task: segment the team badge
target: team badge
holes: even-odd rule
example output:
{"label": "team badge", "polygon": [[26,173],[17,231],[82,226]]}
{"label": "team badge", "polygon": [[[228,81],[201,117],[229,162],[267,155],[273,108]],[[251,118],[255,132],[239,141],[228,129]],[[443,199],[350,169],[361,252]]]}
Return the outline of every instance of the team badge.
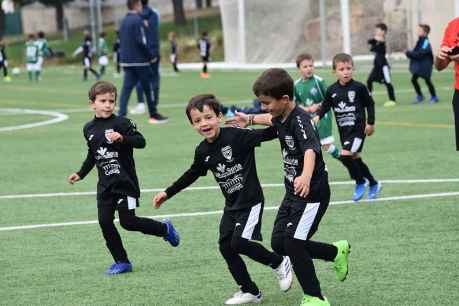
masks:
{"label": "team badge", "polygon": [[295,148],[295,143],[293,137],[289,135],[286,135],[285,137],[285,141],[287,145],[290,148],[288,149],[294,150]]}
{"label": "team badge", "polygon": [[112,140],[108,138],[108,134],[111,133],[115,132],[114,131],[113,129],[107,129],[109,130],[105,130],[105,137],[107,141],[108,144],[112,144],[113,142]]}
{"label": "team badge", "polygon": [[316,88],[314,87],[310,90],[310,94],[314,96],[317,95],[318,92]]}
{"label": "team badge", "polygon": [[232,161],[232,150],[231,146],[226,146],[221,149],[222,154],[227,161]]}
{"label": "team badge", "polygon": [[348,96],[350,104],[351,103],[353,103],[356,95],[355,91],[348,91]]}

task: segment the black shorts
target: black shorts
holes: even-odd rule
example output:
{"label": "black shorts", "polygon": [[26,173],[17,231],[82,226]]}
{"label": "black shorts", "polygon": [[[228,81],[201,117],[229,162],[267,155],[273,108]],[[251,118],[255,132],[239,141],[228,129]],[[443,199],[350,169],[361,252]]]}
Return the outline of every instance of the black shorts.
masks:
{"label": "black shorts", "polygon": [[361,152],[363,148],[364,142],[366,136],[363,129],[361,132],[359,128],[359,131],[354,131],[350,132],[344,131],[340,132],[340,137],[342,149],[349,151],[353,153],[357,153]]}
{"label": "black shorts", "polygon": [[328,182],[328,176],[326,173],[315,190],[310,190],[316,194],[311,194],[303,200],[289,195],[285,196],[278,211],[274,224],[272,235],[272,239],[276,239],[276,237],[284,237],[286,236],[301,240],[309,240],[317,230],[320,222],[329,205],[330,197],[330,190]]}
{"label": "black shorts", "polygon": [[139,205],[139,203],[138,198],[131,197],[126,195],[116,194],[110,194],[106,195],[103,195],[97,198],[97,206],[100,207],[111,207],[115,209],[116,210],[121,208],[125,208],[129,210],[136,209]]}
{"label": "black shorts", "polygon": [[201,56],[201,60],[204,62],[209,62],[209,55],[205,55],[207,56]]}
{"label": "black shorts", "polygon": [[370,73],[368,80],[370,82],[377,82],[385,84],[391,84],[390,67],[387,65],[383,65],[385,66],[377,67],[375,66]]}
{"label": "black shorts", "polygon": [[262,241],[261,229],[264,204],[265,203],[261,202],[256,205],[246,209],[234,211],[224,211],[220,224],[220,230],[219,243],[227,239],[231,239],[232,236],[235,235],[248,240],[255,240]]}

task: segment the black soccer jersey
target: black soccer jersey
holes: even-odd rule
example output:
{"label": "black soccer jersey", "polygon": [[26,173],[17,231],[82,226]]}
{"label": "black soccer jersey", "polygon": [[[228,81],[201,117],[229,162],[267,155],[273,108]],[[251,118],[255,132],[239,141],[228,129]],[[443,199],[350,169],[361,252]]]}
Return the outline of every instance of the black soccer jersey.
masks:
{"label": "black soccer jersey", "polygon": [[317,130],[314,127],[309,114],[297,105],[283,122],[280,116],[272,119],[273,126],[277,132],[281,147],[284,167],[284,182],[287,195],[291,198],[303,199],[298,196],[294,195],[294,179],[302,174],[303,170],[305,152],[310,149],[314,151],[316,155],[314,168],[310,184],[310,192],[309,197],[313,195],[314,191],[318,190],[320,181],[326,170],[322,155],[320,142]]}
{"label": "black soccer jersey", "polygon": [[[352,133],[354,131],[364,131],[366,123],[370,124],[374,124],[375,120],[374,102],[365,85],[355,80],[352,80],[343,86],[337,81],[327,89],[326,95],[318,114],[321,119],[332,107],[338,127],[341,135],[344,132]],[[368,120],[366,120],[365,108],[368,114]]]}
{"label": "black soccer jersey", "polygon": [[[95,118],[84,126],[83,133],[87,142],[88,150],[87,156],[78,174],[83,179],[96,164],[99,178],[97,188],[98,198],[109,193],[125,195],[136,198],[140,197],[140,190],[135,168],[135,164],[133,156],[133,148],[145,148],[145,140],[141,133],[137,131],[135,124],[126,118],[113,115],[107,119],[99,118]],[[113,142],[107,139],[106,134],[112,132],[117,132],[124,136],[123,143]]]}
{"label": "black soccer jersey", "polygon": [[198,145],[195,151],[194,161],[190,168],[175,182],[165,190],[169,198],[196,181],[199,176],[206,176],[208,169],[212,172],[225,198],[225,211],[232,211],[249,208],[264,201],[264,197],[257,174],[255,160],[254,147],[259,146],[262,141],[274,139],[276,135],[271,128],[254,130],[229,127],[220,128],[220,133],[218,137],[214,142],[210,143],[204,140]]}
{"label": "black soccer jersey", "polygon": [[6,55],[5,48],[4,46],[0,46],[0,63],[4,63],[7,59]]}
{"label": "black soccer jersey", "polygon": [[375,67],[381,68],[386,65],[388,65],[388,62],[386,58],[386,45],[385,41],[379,41],[375,39],[371,39],[367,41],[370,46],[370,51],[375,53],[374,64]]}
{"label": "black soccer jersey", "polygon": [[208,38],[200,38],[198,41],[198,46],[200,53],[201,56],[204,57],[209,57],[210,53],[211,44]]}
{"label": "black soccer jersey", "polygon": [[86,38],[82,45],[83,52],[83,56],[86,58],[91,58],[92,56],[93,51],[92,46],[92,41]]}

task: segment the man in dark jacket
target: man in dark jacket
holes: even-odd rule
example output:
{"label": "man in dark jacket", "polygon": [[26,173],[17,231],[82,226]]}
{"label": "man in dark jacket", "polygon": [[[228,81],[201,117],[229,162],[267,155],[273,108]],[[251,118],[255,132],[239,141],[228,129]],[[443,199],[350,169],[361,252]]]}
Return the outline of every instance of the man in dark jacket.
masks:
{"label": "man in dark jacket", "polygon": [[424,101],[424,97],[421,91],[418,81],[419,77],[424,79],[428,87],[431,96],[429,104],[437,103],[439,100],[436,94],[434,86],[431,80],[433,65],[433,54],[431,45],[428,39],[428,35],[430,31],[430,26],[426,24],[418,24],[418,35],[419,37],[415,47],[411,50],[406,51],[406,55],[410,60],[409,68],[412,75],[411,81],[416,92],[416,97],[414,104],[422,103]]}
{"label": "man in dark jacket", "polygon": [[128,0],[127,4],[129,11],[122,21],[119,31],[120,37],[120,64],[123,68],[125,73],[120,100],[120,105],[119,116],[125,116],[127,112],[127,107],[130,95],[135,85],[140,81],[146,97],[150,117],[149,122],[154,124],[156,113],[152,98],[151,84],[150,83],[152,78],[151,63],[158,60],[148,47],[144,23],[140,14],[143,8],[140,0]]}

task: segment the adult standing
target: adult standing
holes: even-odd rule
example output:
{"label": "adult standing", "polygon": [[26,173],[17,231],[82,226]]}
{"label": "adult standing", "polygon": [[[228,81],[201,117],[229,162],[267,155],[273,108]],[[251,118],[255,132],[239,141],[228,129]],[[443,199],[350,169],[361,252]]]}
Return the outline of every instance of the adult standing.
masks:
{"label": "adult standing", "polygon": [[151,53],[147,45],[144,23],[140,15],[142,11],[142,5],[141,0],[127,0],[127,6],[129,11],[122,21],[119,31],[120,37],[120,64],[124,71],[124,77],[120,100],[120,105],[119,116],[126,116],[128,102],[133,88],[139,81],[142,85],[146,98],[150,117],[149,122],[153,122],[156,114],[155,108],[153,104],[150,81],[153,77],[150,65],[155,59],[154,54]]}
{"label": "adult standing", "polygon": [[455,90],[452,101],[455,123],[456,149],[459,152],[459,16],[450,21],[445,29],[444,34],[440,48],[437,55],[435,59],[435,65],[436,69],[440,71],[444,69],[448,66],[451,61],[453,61],[455,65],[454,67],[455,73]]}
{"label": "adult standing", "polygon": [[[167,117],[162,116],[157,110],[159,101],[160,79],[159,64],[160,66],[160,37],[159,33],[160,19],[159,12],[151,8],[148,4],[148,0],[141,0],[143,7],[141,15],[144,21],[146,31],[145,31],[147,39],[147,45],[150,51],[153,55],[155,59],[151,64],[152,76],[151,83],[153,103],[155,115],[151,121],[154,123],[162,123],[167,122]],[[143,89],[140,83],[136,85],[138,101],[139,102],[135,109],[132,110],[131,113],[143,113],[145,109]]]}

